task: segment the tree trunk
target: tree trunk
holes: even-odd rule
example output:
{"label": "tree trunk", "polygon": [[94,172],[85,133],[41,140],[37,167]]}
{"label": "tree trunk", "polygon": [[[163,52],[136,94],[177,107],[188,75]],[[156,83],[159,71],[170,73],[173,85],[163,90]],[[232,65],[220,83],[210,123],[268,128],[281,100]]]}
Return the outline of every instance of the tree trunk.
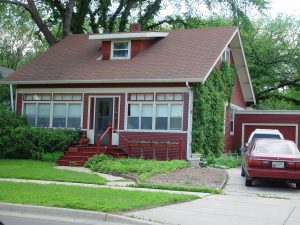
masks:
{"label": "tree trunk", "polygon": [[65,15],[63,25],[63,33],[62,38],[63,38],[67,37],[70,33],[71,22],[72,18],[73,11],[75,3],[75,0],[69,0],[69,1],[66,6]]}

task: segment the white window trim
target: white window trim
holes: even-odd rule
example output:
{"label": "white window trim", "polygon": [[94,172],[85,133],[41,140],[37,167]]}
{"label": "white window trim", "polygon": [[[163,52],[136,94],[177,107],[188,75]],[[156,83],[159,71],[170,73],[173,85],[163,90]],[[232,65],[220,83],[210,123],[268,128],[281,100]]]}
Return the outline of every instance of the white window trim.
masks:
{"label": "white window trim", "polygon": [[[230,49],[231,48],[227,47],[222,54],[221,59],[222,62],[226,62],[230,63]],[[229,54],[229,59],[227,59],[227,55],[228,51],[229,52],[228,56]]]}
{"label": "white window trim", "polygon": [[[131,57],[131,40],[126,40],[128,41],[111,41],[111,46],[110,59],[113,60],[119,60],[130,59]],[[126,57],[115,57],[113,56],[114,48],[114,43],[124,43],[127,42],[128,44],[128,56]]]}
{"label": "white window trim", "polygon": [[[171,101],[173,102],[167,101],[161,102],[160,100],[159,102],[155,101],[151,102],[139,101],[130,102],[132,101],[126,101],[125,114],[125,131],[144,132],[182,132],[183,130],[184,110],[184,104],[183,100],[182,102]],[[139,115],[139,129],[128,129],[128,105],[131,104],[138,104],[140,108],[140,113],[141,111],[141,105],[144,104],[149,104],[153,105],[152,124],[152,129],[141,129],[141,115]],[[168,105],[168,128],[165,130],[161,130],[155,129],[156,110],[156,106],[158,105]],[[171,105],[182,105],[182,114],[181,129],[177,130],[173,129],[170,129],[170,121],[171,115],[170,117],[171,109]]]}

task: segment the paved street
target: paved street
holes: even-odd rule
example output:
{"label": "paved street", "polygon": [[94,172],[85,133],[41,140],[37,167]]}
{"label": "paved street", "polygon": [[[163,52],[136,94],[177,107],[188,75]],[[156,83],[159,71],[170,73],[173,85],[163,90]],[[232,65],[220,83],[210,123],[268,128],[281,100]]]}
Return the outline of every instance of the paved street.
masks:
{"label": "paved street", "polygon": [[202,199],[190,202],[151,209],[128,213],[127,215],[163,223],[175,225],[181,224],[182,225],[220,225],[224,225],[228,224],[233,225],[270,225],[299,225],[300,217],[300,190],[296,190],[294,185],[258,182],[254,183],[255,187],[246,188],[244,185],[244,178],[240,177],[240,169],[233,169],[228,171],[229,175],[228,183],[225,188],[225,195],[213,195],[205,197]]}

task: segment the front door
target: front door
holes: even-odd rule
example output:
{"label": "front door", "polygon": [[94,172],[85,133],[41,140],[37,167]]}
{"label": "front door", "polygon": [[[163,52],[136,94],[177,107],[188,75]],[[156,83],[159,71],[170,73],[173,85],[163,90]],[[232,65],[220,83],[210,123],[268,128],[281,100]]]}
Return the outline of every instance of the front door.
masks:
{"label": "front door", "polygon": [[[104,133],[107,128],[109,124],[109,122],[112,122],[113,112],[113,98],[98,98],[96,99],[95,118],[95,143],[97,143],[98,136]],[[107,144],[108,140],[107,134],[101,142],[101,144]]]}

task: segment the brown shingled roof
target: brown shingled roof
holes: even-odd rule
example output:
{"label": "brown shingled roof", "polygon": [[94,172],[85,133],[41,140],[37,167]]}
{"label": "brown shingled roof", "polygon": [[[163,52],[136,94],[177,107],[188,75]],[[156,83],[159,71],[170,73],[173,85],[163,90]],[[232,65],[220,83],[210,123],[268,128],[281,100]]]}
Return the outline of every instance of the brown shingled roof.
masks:
{"label": "brown shingled roof", "polygon": [[16,72],[8,76],[4,81],[14,83],[70,83],[74,82],[78,83],[95,82],[118,82],[123,81],[132,82],[152,80],[176,81],[180,79],[190,81],[202,81],[214,66],[221,53],[237,31],[238,27],[226,27],[222,28],[217,28],[178,30],[169,31],[169,35],[161,39],[130,60],[111,60],[102,61],[96,60],[100,55],[100,40],[89,40],[88,35],[71,35],[61,41],[36,58]]}

